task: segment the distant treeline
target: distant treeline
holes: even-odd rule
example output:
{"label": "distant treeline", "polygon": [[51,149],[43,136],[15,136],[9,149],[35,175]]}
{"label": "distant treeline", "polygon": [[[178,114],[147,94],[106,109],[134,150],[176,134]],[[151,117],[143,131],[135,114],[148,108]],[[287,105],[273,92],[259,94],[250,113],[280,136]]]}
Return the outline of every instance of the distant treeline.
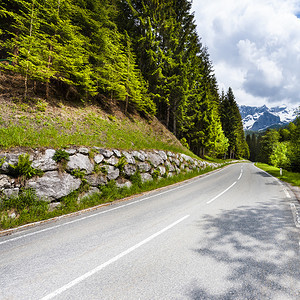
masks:
{"label": "distant treeline", "polygon": [[255,161],[266,163],[271,165],[289,170],[296,172],[300,172],[300,107],[299,109],[299,115],[294,122],[291,122],[287,127],[278,129],[268,129],[265,133],[258,135],[254,133],[252,135],[248,134],[246,138],[250,151],[250,160]]}
{"label": "distant treeline", "polygon": [[60,88],[65,91],[65,98],[77,97],[84,101],[95,99],[101,101],[116,101],[121,104],[125,113],[132,107],[147,115],[155,115],[187,146],[198,155],[224,156],[237,158],[249,156],[249,150],[244,135],[241,118],[233,92],[230,88],[226,93],[219,93],[216,79],[207,49],[202,43],[197,33],[194,16],[191,10],[191,1],[184,0],[28,0],[11,0],[0,3],[0,58],[10,60],[10,64],[3,65],[7,70],[24,75],[24,97],[27,98],[29,89],[37,83],[42,83],[45,98],[49,98],[52,88]]}

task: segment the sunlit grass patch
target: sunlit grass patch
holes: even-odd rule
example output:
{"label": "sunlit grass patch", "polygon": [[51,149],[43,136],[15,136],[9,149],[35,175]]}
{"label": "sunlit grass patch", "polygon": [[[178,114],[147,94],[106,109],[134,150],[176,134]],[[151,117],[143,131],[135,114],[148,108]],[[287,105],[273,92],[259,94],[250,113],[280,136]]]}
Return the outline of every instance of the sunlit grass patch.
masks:
{"label": "sunlit grass patch", "polygon": [[286,170],[282,170],[282,177],[280,174],[280,168],[275,167],[267,164],[259,163],[254,164],[259,168],[267,172],[273,176],[278,178],[283,181],[287,182],[295,186],[300,186],[300,173],[290,172]]}

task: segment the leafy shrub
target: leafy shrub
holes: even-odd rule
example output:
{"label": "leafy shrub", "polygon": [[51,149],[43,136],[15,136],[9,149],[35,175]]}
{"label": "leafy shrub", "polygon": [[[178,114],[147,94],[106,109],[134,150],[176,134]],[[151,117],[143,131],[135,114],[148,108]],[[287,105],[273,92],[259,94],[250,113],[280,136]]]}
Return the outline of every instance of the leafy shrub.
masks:
{"label": "leafy shrub", "polygon": [[22,177],[26,179],[29,179],[35,176],[42,176],[43,174],[43,172],[41,170],[31,167],[32,161],[30,161],[29,154],[22,154],[24,155],[20,155],[18,159],[18,163],[15,165],[13,165],[9,164],[12,176],[17,177]]}
{"label": "leafy shrub", "polygon": [[60,149],[56,151],[53,157],[53,160],[57,162],[60,166],[60,170],[63,169],[63,170],[66,169],[67,163],[69,160],[69,153],[62,149]]}
{"label": "leafy shrub", "polygon": [[158,169],[157,169],[153,171],[152,176],[153,180],[157,180],[160,174],[160,170]]}
{"label": "leafy shrub", "polygon": [[126,164],[128,164],[125,156],[122,156],[119,160],[117,164],[116,165],[116,166],[119,170],[121,175],[123,175],[124,171],[124,168]]}
{"label": "leafy shrub", "polygon": [[62,149],[60,149],[56,151],[53,157],[53,160],[57,162],[57,163],[65,161],[69,161],[69,153],[68,153],[64,150]]}
{"label": "leafy shrub", "polygon": [[180,139],[180,143],[189,150],[190,148],[190,147],[186,139],[187,138],[182,137],[184,138]]}
{"label": "leafy shrub", "polygon": [[[26,223],[31,222],[37,221],[43,219],[47,216],[48,208],[48,203],[45,201],[39,199],[33,189],[23,189],[18,196],[14,197],[7,197],[3,198],[0,202],[0,227],[4,229],[5,228],[21,225]],[[16,217],[10,218],[8,212],[13,210],[16,214]]]}
{"label": "leafy shrub", "polygon": [[141,176],[139,172],[137,171],[136,170],[135,174],[133,174],[130,178],[130,180],[134,186],[142,187],[143,184]]}

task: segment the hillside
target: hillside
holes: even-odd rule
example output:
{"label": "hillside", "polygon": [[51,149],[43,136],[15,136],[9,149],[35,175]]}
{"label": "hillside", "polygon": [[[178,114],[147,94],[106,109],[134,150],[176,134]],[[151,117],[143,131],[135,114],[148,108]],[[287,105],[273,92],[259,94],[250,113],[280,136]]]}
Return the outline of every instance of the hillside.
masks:
{"label": "hillside", "polygon": [[90,101],[86,103],[79,101],[58,100],[60,95],[53,93],[51,98],[47,101],[37,93],[30,93],[27,101],[22,100],[22,87],[23,81],[21,76],[12,76],[2,73],[0,80],[0,132],[1,136],[0,145],[2,150],[19,147],[35,148],[42,147],[63,148],[71,145],[82,146],[95,146],[108,148],[129,149],[137,150],[142,149],[161,149],[184,153],[192,155],[190,151],[183,147],[173,134],[166,129],[155,117],[145,117],[133,110],[125,115],[117,102],[109,101],[104,102]]}

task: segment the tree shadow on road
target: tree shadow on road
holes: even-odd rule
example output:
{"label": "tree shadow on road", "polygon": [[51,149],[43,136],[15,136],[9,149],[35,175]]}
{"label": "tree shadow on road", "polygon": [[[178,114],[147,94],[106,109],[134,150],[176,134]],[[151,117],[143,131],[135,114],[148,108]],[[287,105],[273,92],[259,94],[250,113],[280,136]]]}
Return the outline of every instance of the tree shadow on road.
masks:
{"label": "tree shadow on road", "polygon": [[[221,288],[203,288],[199,282],[191,284],[188,295],[189,299],[211,299],[215,300],[232,299],[300,299],[300,290],[299,286],[300,278],[299,244],[299,233],[294,224],[292,214],[287,204],[280,200],[273,199],[276,204],[260,203],[254,208],[245,206],[232,210],[224,211],[216,217],[206,215],[198,225],[205,233],[205,238],[200,241],[200,247],[192,250],[198,254],[201,260],[213,261],[216,268],[226,269],[225,275],[218,277],[218,269],[211,270],[216,277],[216,282],[223,279],[224,282],[220,282]],[[199,273],[204,271],[199,269]]]}

